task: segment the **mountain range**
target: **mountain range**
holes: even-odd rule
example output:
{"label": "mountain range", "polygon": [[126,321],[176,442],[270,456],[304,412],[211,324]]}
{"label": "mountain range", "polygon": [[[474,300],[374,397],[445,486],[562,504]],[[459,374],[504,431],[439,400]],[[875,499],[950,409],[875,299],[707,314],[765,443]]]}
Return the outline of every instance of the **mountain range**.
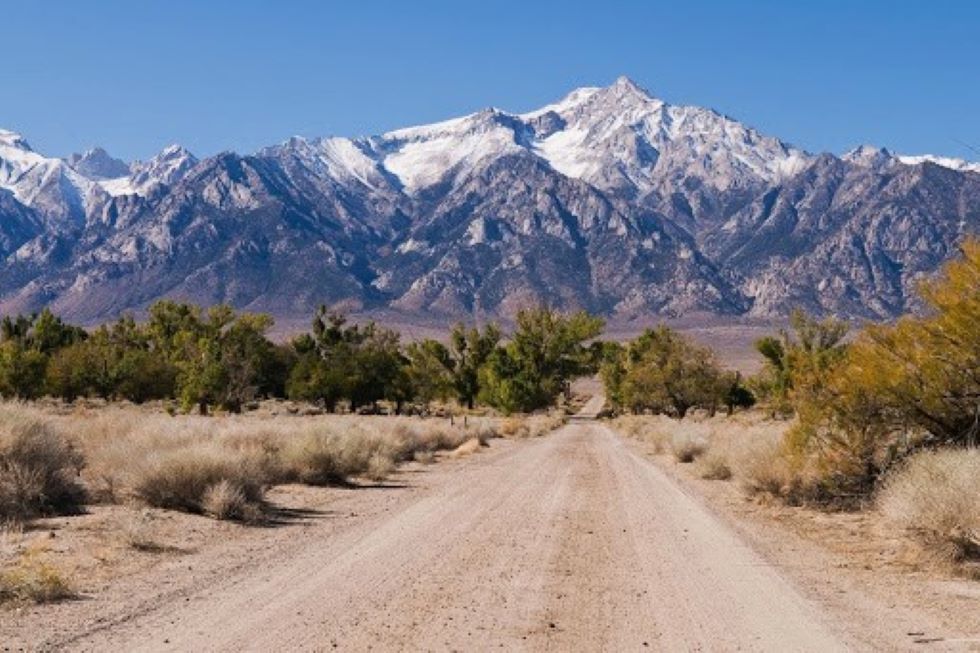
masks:
{"label": "mountain range", "polygon": [[512,315],[519,307],[542,302],[561,309],[584,309],[616,319],[694,316],[771,319],[800,307],[816,313],[879,320],[916,309],[915,284],[952,256],[964,235],[980,232],[980,165],[937,156],[903,156],[865,145],[843,155],[811,154],[707,108],[671,105],[622,77],[609,86],[577,89],[556,103],[522,115],[491,108],[464,117],[364,138],[292,138],[249,155],[227,152],[199,160],[181,146],[170,146],[148,161],[122,162],[100,148],[61,159],[37,154],[20,134],[0,129],[0,313],[33,311],[45,306],[73,320],[90,323],[141,310],[157,298],[171,297],[203,304],[222,302],[284,318],[305,318],[321,303],[354,312],[389,311],[425,319]]}

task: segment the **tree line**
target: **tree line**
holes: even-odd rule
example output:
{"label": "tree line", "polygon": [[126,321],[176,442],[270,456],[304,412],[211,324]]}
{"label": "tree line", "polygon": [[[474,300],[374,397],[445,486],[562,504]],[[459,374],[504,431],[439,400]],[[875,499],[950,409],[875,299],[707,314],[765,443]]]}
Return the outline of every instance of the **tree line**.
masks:
{"label": "tree line", "polygon": [[123,399],[138,403],[159,399],[176,400],[184,410],[206,413],[213,408],[239,413],[246,404],[260,398],[285,398],[315,402],[329,410],[375,410],[380,402],[387,402],[399,413],[410,405],[423,410],[435,401],[454,400],[471,409],[479,403],[507,412],[530,411],[553,404],[576,376],[595,373],[597,347],[585,344],[601,333],[604,321],[584,312],[567,315],[542,307],[518,313],[515,330],[506,341],[502,329],[494,322],[479,328],[456,323],[447,343],[429,339],[404,344],[398,332],[373,322],[356,324],[322,306],[314,316],[311,330],[282,344],[266,337],[274,321],[266,314],[239,313],[224,304],[207,309],[165,299],[150,306],[146,320],[139,323],[130,315],[90,331],[67,323],[47,309],[33,315],[6,316],[0,322],[0,396],[31,400],[47,395],[70,402],[80,397],[100,397],[107,400]]}

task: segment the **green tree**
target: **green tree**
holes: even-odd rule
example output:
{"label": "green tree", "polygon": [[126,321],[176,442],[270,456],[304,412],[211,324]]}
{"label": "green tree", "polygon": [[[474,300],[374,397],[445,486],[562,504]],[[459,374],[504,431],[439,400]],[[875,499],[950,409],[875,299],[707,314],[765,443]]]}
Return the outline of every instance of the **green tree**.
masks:
{"label": "green tree", "polygon": [[177,369],[172,363],[151,351],[133,348],[124,350],[116,362],[116,383],[115,392],[118,397],[137,403],[158,399],[174,397]]}
{"label": "green tree", "polygon": [[585,343],[601,333],[604,323],[602,319],[590,315],[584,311],[566,316],[547,307],[519,311],[516,318],[517,328],[505,348],[497,348],[487,361],[479,377],[480,397],[489,404],[507,412],[534,410],[552,404],[561,393],[568,391],[570,380],[578,376],[595,372],[594,356]]}
{"label": "green tree", "polygon": [[399,333],[370,322],[364,325],[348,324],[344,316],[329,311],[321,305],[314,318],[312,333],[298,337],[292,342],[298,361],[291,374],[287,386],[287,394],[292,398],[320,401],[332,412],[340,401],[348,400],[352,411],[387,398],[395,404],[398,411],[411,394],[404,369],[406,361],[401,352]]}
{"label": "green tree", "polygon": [[602,351],[599,366],[599,373],[604,387],[606,398],[609,404],[615,407],[622,407],[625,403],[625,398],[623,394],[623,384],[626,376],[625,361],[626,348],[618,342],[604,341],[602,345]]}
{"label": "green tree", "polygon": [[513,355],[511,347],[501,347],[494,350],[484,365],[480,368],[478,378],[480,390],[479,395],[480,401],[506,413],[530,411],[542,406],[542,390],[531,375]]}
{"label": "green tree", "polygon": [[48,357],[39,351],[32,349],[26,348],[16,341],[8,340],[0,343],[0,395],[25,399],[34,399],[43,394]]}
{"label": "green tree", "polygon": [[408,344],[405,352],[408,363],[406,367],[407,380],[411,388],[412,398],[422,403],[427,408],[432,401],[447,399],[453,391],[453,359],[447,347],[436,340],[427,339]]}
{"label": "green tree", "polygon": [[349,380],[349,397],[352,410],[368,405],[375,406],[378,401],[384,399],[392,401],[396,404],[396,412],[400,412],[404,402],[411,396],[404,373],[406,361],[401,352],[399,334],[395,331],[381,327],[370,321],[360,331],[360,336],[353,351],[354,373]]}
{"label": "green tree", "polygon": [[806,386],[821,382],[827,371],[843,357],[846,349],[844,339],[848,331],[847,322],[830,317],[819,321],[800,310],[794,310],[790,318],[791,331],[781,330],[777,336],[766,336],[756,342],[756,348],[764,358],[764,368],[752,382],[756,392],[766,400],[772,410],[776,412],[792,412],[794,408],[793,392],[798,385],[799,392],[806,392]]}
{"label": "green tree", "polygon": [[290,399],[319,403],[323,404],[329,412],[335,412],[338,404],[345,398],[346,375],[342,369],[327,362],[314,353],[306,352],[298,355],[297,361],[292,369],[286,385],[286,394]]}
{"label": "green tree", "polygon": [[205,328],[199,307],[184,303],[180,303],[169,300],[160,300],[151,305],[149,309],[149,318],[146,324],[146,334],[154,349],[166,357],[173,357],[179,355],[181,346],[185,346],[189,334],[202,334]]}
{"label": "green tree", "polygon": [[482,331],[475,327],[467,329],[462,323],[458,323],[453,327],[450,337],[450,354],[453,362],[452,381],[458,401],[471,410],[480,391],[479,372],[495,349],[501,338],[500,328],[494,323],[486,324]]}
{"label": "green tree", "polygon": [[34,319],[26,343],[29,347],[46,355],[50,355],[59,349],[84,340],[87,336],[86,331],[80,327],[70,325],[62,321],[60,317],[55,316],[49,309],[45,308]]}
{"label": "green tree", "polygon": [[46,367],[46,377],[45,386],[48,393],[70,403],[80,396],[86,396],[91,392],[92,384],[92,374],[95,363],[91,360],[90,351],[91,347],[86,343],[77,343],[61,349],[51,356]]}
{"label": "green tree", "polygon": [[691,408],[698,407],[713,411],[722,403],[728,403],[734,380],[730,375],[723,372],[710,349],[695,344],[673,329],[661,325],[654,329],[649,329],[634,340],[615,359],[608,361],[604,368],[603,377],[610,388],[609,396],[614,405],[634,412],[651,411],[683,418]]}
{"label": "green tree", "polygon": [[266,315],[248,314],[236,315],[231,307],[224,305],[215,306],[209,309],[206,320],[200,320],[198,311],[193,308],[167,302],[156,311],[151,308],[150,334],[163,350],[171,350],[171,356],[177,369],[176,391],[186,411],[196,406],[201,414],[206,414],[210,405],[217,405],[232,412],[240,412],[243,404],[258,395],[260,371],[274,352],[274,347],[265,337],[265,332],[272,326],[272,318]]}
{"label": "green tree", "polygon": [[755,405],[756,399],[753,393],[743,382],[741,373],[736,371],[723,373],[721,381],[724,388],[723,401],[726,407],[728,415],[732,415],[737,408],[749,408]]}
{"label": "green tree", "polygon": [[963,258],[948,263],[937,277],[923,284],[920,291],[929,309],[923,316],[905,316],[892,325],[870,325],[861,330],[847,347],[843,343],[843,327],[833,322],[806,320],[796,339],[783,338],[789,389],[787,398],[797,414],[796,424],[786,433],[785,448],[794,468],[807,470],[809,497],[824,501],[852,503],[867,496],[890,466],[918,448],[974,445],[980,426],[980,278],[980,240],[968,239],[963,245]]}

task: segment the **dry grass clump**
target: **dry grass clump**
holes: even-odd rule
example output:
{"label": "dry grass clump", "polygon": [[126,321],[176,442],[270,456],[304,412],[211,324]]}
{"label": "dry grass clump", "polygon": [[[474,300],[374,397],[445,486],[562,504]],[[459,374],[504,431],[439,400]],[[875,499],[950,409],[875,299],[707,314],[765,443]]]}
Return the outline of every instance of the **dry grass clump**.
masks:
{"label": "dry grass clump", "polygon": [[153,515],[149,509],[144,509],[129,516],[120,530],[120,537],[123,543],[129,547],[143,552],[160,552],[168,550],[170,547],[160,543],[153,534]]}
{"label": "dry grass clump", "polygon": [[737,479],[750,494],[757,493],[779,495],[794,491],[794,471],[782,461],[781,442],[791,423],[771,420],[758,413],[750,412],[730,417],[719,415],[712,417],[694,414],[682,420],[675,419],[660,415],[619,417],[613,423],[614,428],[626,435],[651,445],[656,454],[671,453],[678,462],[687,463],[697,461],[696,471],[700,477],[716,480]]}
{"label": "dry grass clump", "polygon": [[664,453],[670,444],[671,434],[679,422],[660,415],[656,416],[625,416],[617,418],[613,423],[614,427],[619,431],[629,436],[652,446],[654,453],[658,455]]}
{"label": "dry grass clump", "polygon": [[701,457],[698,462],[698,473],[701,478],[709,480],[728,480],[732,478],[733,473],[726,457],[720,453],[714,452],[708,452],[708,454]]}
{"label": "dry grass clump", "polygon": [[[393,471],[398,462],[412,459],[415,453],[453,449],[475,433],[484,439],[494,434],[492,427],[480,423],[468,429],[453,428],[443,422],[402,418],[336,416],[265,419],[253,417],[218,418],[146,416],[135,425],[124,422],[109,411],[93,416],[83,441],[91,462],[85,476],[100,500],[119,502],[132,495],[151,505],[212,514],[234,514],[240,511],[213,510],[219,497],[230,501],[242,495],[246,506],[259,506],[265,486],[295,482],[316,485],[342,485],[359,476],[381,481]],[[204,505],[205,493],[210,493],[209,508]]]}
{"label": "dry grass clump", "polygon": [[205,442],[150,456],[148,460],[143,461],[132,489],[135,496],[151,506],[207,514],[222,519],[243,518],[247,506],[259,506],[263,499],[266,482],[262,467],[240,453],[225,447]]}
{"label": "dry grass clump", "polygon": [[690,433],[682,432],[674,433],[671,442],[671,448],[674,456],[677,461],[683,463],[690,463],[705,453],[708,448],[708,443],[706,439]]}
{"label": "dry grass clump", "polygon": [[0,502],[0,520],[25,519],[41,514],[76,511],[86,494],[78,478],[84,459],[67,438],[40,420],[28,418],[19,412],[0,409]]}
{"label": "dry grass clump", "polygon": [[38,547],[32,547],[22,554],[15,564],[0,571],[0,603],[7,601],[28,601],[36,603],[45,603],[74,597],[75,595],[70,582],[62,572],[41,557],[42,550]]}
{"label": "dry grass clump", "polygon": [[879,496],[879,506],[886,517],[896,525],[912,533],[925,550],[938,559],[955,563],[968,563],[974,573],[980,575],[980,450],[951,450],[927,451],[916,454],[886,478]]}
{"label": "dry grass clump", "polygon": [[203,513],[219,520],[252,520],[258,517],[258,500],[250,500],[241,486],[226,479],[223,479],[217,483],[210,485],[205,491],[201,500],[201,506]]}
{"label": "dry grass clump", "polygon": [[363,421],[356,423],[348,420],[337,425],[324,424],[309,428],[305,433],[291,438],[279,438],[283,443],[281,452],[282,472],[279,481],[297,481],[314,485],[345,484],[353,476],[363,476],[375,481],[382,481],[395,470],[397,463],[416,459],[432,462],[437,452],[454,450],[470,439],[475,439],[484,444],[498,433],[489,423],[478,422],[466,427],[451,426],[445,423],[392,418],[386,420],[382,418],[371,422]]}
{"label": "dry grass clump", "polygon": [[279,453],[282,466],[274,481],[281,482],[298,482],[311,485],[334,485],[346,483],[349,476],[362,472],[367,469],[368,461],[377,450],[378,442],[346,437],[330,428],[312,428],[303,433],[283,441]]}
{"label": "dry grass clump", "polygon": [[420,463],[425,464],[431,464],[435,461],[436,457],[434,452],[428,451],[418,451],[413,454],[413,460]]}

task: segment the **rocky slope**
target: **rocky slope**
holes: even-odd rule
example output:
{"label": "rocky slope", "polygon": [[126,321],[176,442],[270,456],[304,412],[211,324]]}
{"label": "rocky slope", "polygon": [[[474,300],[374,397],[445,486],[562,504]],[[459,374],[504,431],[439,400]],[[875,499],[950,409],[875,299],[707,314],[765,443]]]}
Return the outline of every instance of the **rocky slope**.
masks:
{"label": "rocky slope", "polygon": [[123,163],[99,148],[61,160],[35,153],[20,135],[0,130],[0,312],[29,311],[47,305],[73,319],[90,322],[141,309],[158,297],[175,297],[202,303],[226,302],[288,318],[304,317],[321,302],[349,310],[397,310],[410,316],[509,315],[522,306],[542,301],[560,308],[583,308],[619,319],[700,315],[779,317],[798,305],[816,312],[882,320],[914,308],[914,283],[953,255],[964,234],[980,232],[980,165],[932,156],[906,157],[864,145],[842,157],[809,154],[710,110],[667,104],[622,78],[608,87],[578,89],[557,103],[520,115],[491,108],[462,118],[366,138],[291,139],[250,156],[224,153],[201,160],[175,145],[146,162]]}

